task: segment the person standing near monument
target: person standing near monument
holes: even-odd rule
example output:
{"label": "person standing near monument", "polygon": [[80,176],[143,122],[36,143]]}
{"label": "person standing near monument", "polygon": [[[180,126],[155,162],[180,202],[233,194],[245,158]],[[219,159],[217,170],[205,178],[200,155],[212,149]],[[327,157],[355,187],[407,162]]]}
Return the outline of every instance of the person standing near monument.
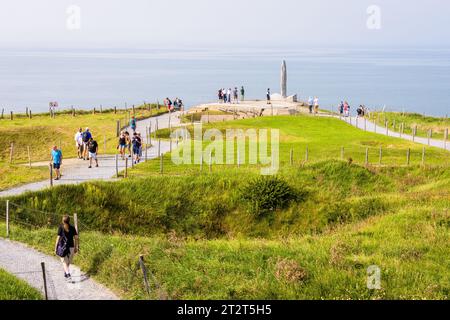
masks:
{"label": "person standing near monument", "polygon": [[244,86],[241,86],[240,92],[241,96],[241,101],[244,101],[245,99],[245,91]]}
{"label": "person standing near monument", "polygon": [[236,86],[233,91],[233,93],[234,103],[239,104],[238,89]]}
{"label": "person standing near monument", "polygon": [[309,113],[312,114],[313,110],[313,106],[314,102],[313,98],[310,96],[308,100]]}
{"label": "person standing near monument", "polygon": [[271,99],[270,88],[268,88],[267,91],[266,95],[267,103],[268,104],[272,103],[271,102]]}
{"label": "person standing near monument", "polygon": [[317,115],[319,110],[319,101],[318,97],[315,97],[314,100],[314,111],[315,115]]}

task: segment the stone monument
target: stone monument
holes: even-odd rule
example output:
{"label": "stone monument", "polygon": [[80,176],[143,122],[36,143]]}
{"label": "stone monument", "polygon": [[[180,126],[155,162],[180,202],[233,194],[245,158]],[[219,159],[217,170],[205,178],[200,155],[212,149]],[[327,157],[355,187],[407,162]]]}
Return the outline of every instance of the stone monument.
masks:
{"label": "stone monument", "polygon": [[286,61],[284,60],[282,61],[281,72],[281,79],[280,83],[281,89],[281,94],[272,94],[271,96],[271,100],[277,101],[296,102],[297,102],[297,95],[293,95],[289,96],[287,94],[287,68]]}

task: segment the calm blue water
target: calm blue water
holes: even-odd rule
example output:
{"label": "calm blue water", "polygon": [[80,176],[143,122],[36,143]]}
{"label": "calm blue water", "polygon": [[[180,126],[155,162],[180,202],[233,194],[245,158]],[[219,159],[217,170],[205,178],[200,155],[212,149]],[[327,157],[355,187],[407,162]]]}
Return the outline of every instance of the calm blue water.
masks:
{"label": "calm blue water", "polygon": [[267,50],[257,49],[227,51],[223,50],[109,50],[35,51],[10,49],[0,51],[0,109],[22,111],[28,106],[35,112],[48,110],[48,101],[58,101],[61,107],[90,108],[96,106],[121,106],[141,103],[145,101],[162,101],[166,96],[182,98],[188,106],[215,101],[217,88],[245,85],[248,98],[264,98],[267,87],[272,88],[272,92],[279,92],[279,84],[281,60],[286,58],[288,69],[288,90],[290,94],[296,93],[304,100],[310,95],[319,96],[322,107],[336,106],[341,99],[347,99],[353,107],[363,103],[372,108],[381,108],[385,105],[388,110],[402,110],[440,116],[450,113],[450,50],[337,50]]}

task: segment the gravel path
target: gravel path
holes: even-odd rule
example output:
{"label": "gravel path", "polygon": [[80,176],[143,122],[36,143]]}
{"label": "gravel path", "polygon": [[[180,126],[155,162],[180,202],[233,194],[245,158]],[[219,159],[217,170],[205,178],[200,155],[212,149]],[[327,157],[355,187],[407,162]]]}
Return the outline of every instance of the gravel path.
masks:
{"label": "gravel path", "polygon": [[450,142],[442,140],[434,139],[430,139],[422,137],[415,137],[414,139],[412,135],[405,134],[401,134],[398,132],[390,130],[386,130],[386,128],[378,125],[374,123],[363,118],[353,117],[343,117],[342,120],[360,129],[392,137],[400,138],[406,140],[415,142],[421,144],[434,147],[439,148],[446,150],[450,150]]}
{"label": "gravel path", "polygon": [[[71,266],[72,283],[65,280],[61,263],[57,257],[48,256],[20,243],[0,238],[0,267],[10,273],[23,280],[44,294],[43,275],[40,262],[45,262],[48,295],[49,299],[57,300],[114,300],[119,299],[111,291],[100,285],[81,272],[77,266]],[[60,181],[54,181],[54,185],[75,184],[95,180],[114,180],[115,170],[115,155],[106,155],[99,158],[99,168],[88,169],[86,160],[70,159],[64,161],[62,171],[64,176]],[[136,129],[142,133],[143,141],[147,141],[146,128],[151,123],[153,130],[158,122],[158,129],[168,128],[169,124],[174,127],[180,125],[179,113],[175,113],[169,116],[168,114],[138,122]],[[0,197],[16,195],[29,191],[36,191],[49,187],[49,180],[24,185],[16,188],[0,192]],[[148,160],[158,157],[158,146],[148,148]],[[167,153],[170,149],[170,143],[166,141],[161,141],[160,152]],[[125,161],[120,160],[119,170],[123,170]],[[34,165],[46,165],[49,163],[45,162]]]}
{"label": "gravel path", "polygon": [[48,298],[52,300],[118,300],[118,297],[108,289],[97,283],[81,272],[79,268],[75,266],[71,266],[72,281],[68,282],[64,277],[64,272],[61,263],[57,257],[52,257],[39,252],[20,243],[0,238],[0,267],[8,272],[25,281],[30,285],[40,291],[44,295],[44,286],[41,262],[45,262]]}
{"label": "gravel path", "polygon": [[[115,155],[99,155],[99,168],[88,169],[88,161],[76,159],[64,159],[61,171],[63,175],[61,180],[53,181],[53,186],[73,184],[76,184],[94,180],[114,181],[116,172],[115,165]],[[154,130],[157,121],[159,129],[169,128],[169,117],[171,126],[180,126],[179,113],[167,114],[137,122],[137,132],[139,130],[145,143],[147,136],[146,127],[152,125],[152,130]],[[49,180],[46,180],[23,185],[0,192],[0,198],[3,197],[18,195],[28,191],[36,191],[44,189],[50,186]],[[148,148],[148,160],[157,158],[158,148],[156,142],[152,141],[155,146]],[[164,154],[170,151],[170,143],[167,141],[161,141],[160,152]],[[119,171],[125,170],[125,161],[119,159]],[[32,164],[36,166],[48,166],[48,162],[41,162]],[[129,162],[128,166],[131,166],[131,162]]]}

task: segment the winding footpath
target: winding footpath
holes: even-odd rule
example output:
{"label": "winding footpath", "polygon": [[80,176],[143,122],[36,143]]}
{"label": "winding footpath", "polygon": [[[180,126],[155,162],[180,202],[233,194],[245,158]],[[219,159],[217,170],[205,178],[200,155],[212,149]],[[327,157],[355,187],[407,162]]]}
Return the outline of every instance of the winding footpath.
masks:
{"label": "winding footpath", "polygon": [[[64,159],[61,171],[63,175],[61,180],[53,180],[53,186],[75,184],[96,180],[111,181],[118,180],[114,177],[116,173],[115,155],[99,155],[99,168],[88,169],[88,162],[78,159]],[[144,142],[147,138],[146,128],[150,126],[154,129],[156,126],[156,122],[158,122],[158,128],[161,129],[169,128],[169,117],[171,127],[175,127],[180,126],[179,112],[175,112],[170,115],[166,114],[143,120],[137,122],[137,131],[140,132]],[[18,195],[30,191],[37,191],[45,189],[50,186],[49,180],[45,180],[23,185],[0,192],[0,198]],[[156,144],[147,150],[147,160],[158,158],[158,147]],[[164,154],[170,151],[170,143],[166,141],[161,141],[160,152]],[[125,170],[125,161],[119,159],[119,171]],[[43,162],[33,163],[32,166],[48,166],[48,162]]]}
{"label": "winding footpath", "polygon": [[[91,279],[76,266],[71,266],[72,281],[68,282],[64,277],[61,261],[55,256],[49,256],[23,244],[5,239],[0,238],[0,268],[23,280],[41,292],[44,297],[45,291],[41,263],[45,262],[48,298],[54,300],[118,300],[117,296],[108,289]],[[115,155],[106,155],[99,157],[99,168],[88,169],[86,161],[75,159],[64,160],[63,172],[64,176],[60,181],[54,181],[54,186],[61,185],[81,183],[94,180],[102,180],[113,181],[116,172],[115,161]],[[171,126],[175,127],[180,125],[179,113],[171,113],[137,122],[137,131],[141,132],[144,142],[147,138],[146,127],[151,126],[155,129],[157,121],[159,129],[169,128],[169,121]],[[49,180],[32,183],[1,192],[0,197],[18,195],[28,191],[35,191],[44,189],[49,187]],[[148,160],[158,157],[157,146],[153,146],[148,149]],[[161,141],[160,152],[167,153],[170,149],[170,142]],[[120,161],[119,170],[124,169],[124,161]],[[35,165],[47,165],[48,162],[33,164]]]}
{"label": "winding footpath", "polygon": [[[430,139],[422,137],[414,137],[411,135],[405,134],[387,129],[363,118],[353,117],[343,117],[341,120],[346,122],[359,129],[379,134],[402,139],[421,144],[442,149],[446,150],[450,150],[450,142],[442,140],[434,139]],[[338,118],[338,116],[334,116]]]}

